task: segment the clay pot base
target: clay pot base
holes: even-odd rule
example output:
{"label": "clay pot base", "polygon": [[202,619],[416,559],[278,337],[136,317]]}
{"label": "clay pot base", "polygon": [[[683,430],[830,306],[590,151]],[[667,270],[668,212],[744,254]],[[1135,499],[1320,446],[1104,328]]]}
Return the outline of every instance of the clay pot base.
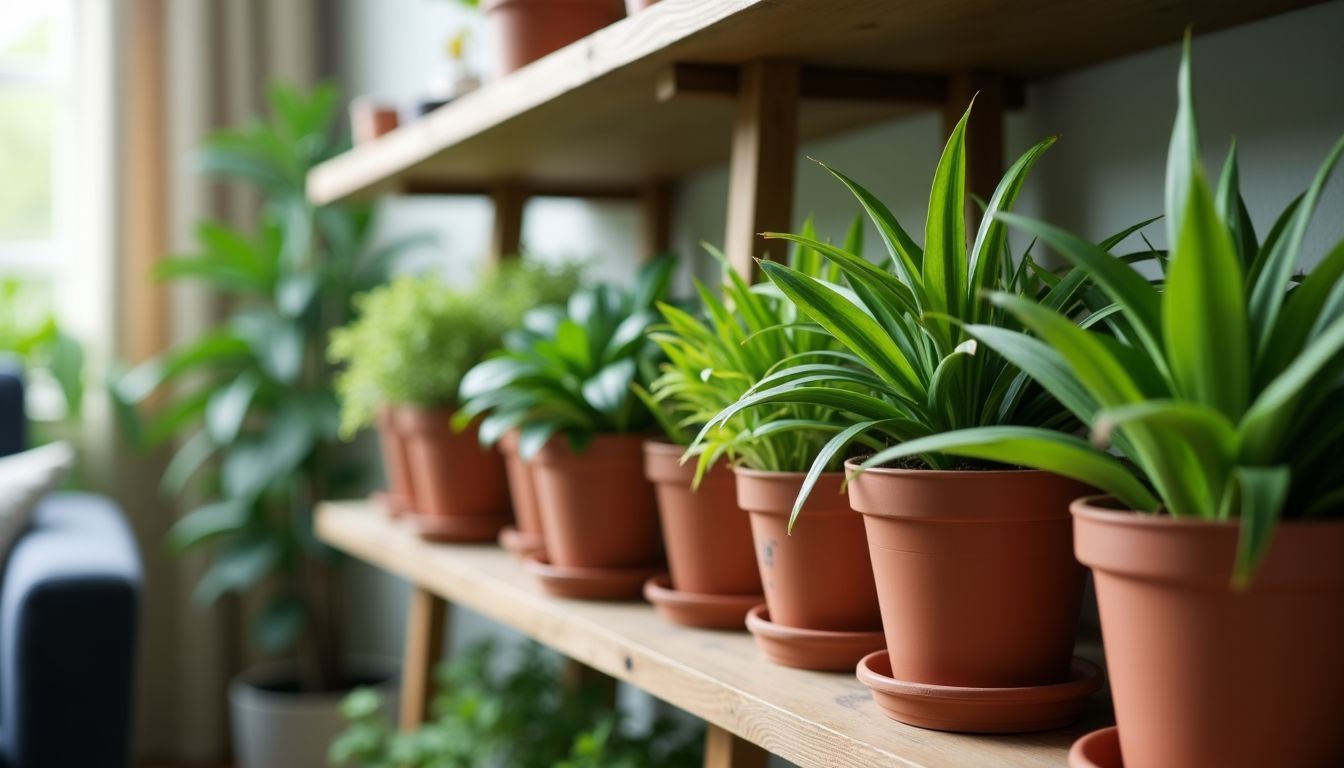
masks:
{"label": "clay pot base", "polygon": [[522,531],[513,526],[506,526],[498,533],[498,541],[501,547],[515,556],[523,559],[532,553],[544,551],[544,540],[539,535]]}
{"label": "clay pot base", "polygon": [[640,596],[644,582],[661,571],[661,567],[643,568],[605,568],[557,566],[550,564],[544,552],[534,552],[524,558],[525,570],[537,577],[544,593],[557,597],[587,600],[637,600]]}
{"label": "clay pot base", "polygon": [[402,497],[387,491],[374,491],[370,496],[371,502],[375,505],[385,514],[394,519],[412,512],[410,504]]}
{"label": "clay pot base", "polygon": [[766,604],[759,604],[751,609],[746,615],[746,627],[753,635],[760,650],[769,661],[785,666],[820,671],[849,671],[864,656],[885,645],[885,637],[882,631],[841,632],[791,627],[777,624],[770,621]]}
{"label": "clay pot base", "polygon": [[1068,768],[1123,768],[1123,763],[1117,727],[1113,726],[1088,733],[1073,744],[1068,755]]}
{"label": "clay pot base", "polygon": [[413,514],[409,516],[412,524],[421,538],[427,541],[449,543],[481,543],[494,541],[507,520],[504,516],[481,515],[433,515]]}
{"label": "clay pot base", "polygon": [[649,579],[643,584],[643,595],[655,608],[659,616],[670,623],[701,628],[741,631],[745,629],[745,618],[748,611],[763,600],[762,595],[718,595],[684,592],[673,589],[669,575],[663,574]]}
{"label": "clay pot base", "polygon": [[1073,661],[1070,680],[1064,683],[1040,686],[1005,688],[976,688],[932,685],[892,679],[888,651],[882,650],[866,655],[856,669],[858,679],[872,690],[874,699],[889,717],[907,724],[929,729],[969,733],[1020,733],[1046,730],[1070,724],[1080,716],[1087,697],[1102,687],[1101,669],[1092,662],[1077,657]]}

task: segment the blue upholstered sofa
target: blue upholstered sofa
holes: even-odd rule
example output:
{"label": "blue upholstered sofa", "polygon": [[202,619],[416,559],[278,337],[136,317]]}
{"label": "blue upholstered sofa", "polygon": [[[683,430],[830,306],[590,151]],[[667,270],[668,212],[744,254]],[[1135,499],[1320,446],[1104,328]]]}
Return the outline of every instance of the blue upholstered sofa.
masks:
{"label": "blue upholstered sofa", "polygon": [[[108,498],[86,493],[57,492],[40,502],[33,524],[17,540],[0,570],[0,765],[4,768],[117,768],[129,765],[133,693],[133,667],[141,573],[136,545],[121,510]],[[26,448],[23,377],[9,369],[0,371],[0,455],[8,455]]]}

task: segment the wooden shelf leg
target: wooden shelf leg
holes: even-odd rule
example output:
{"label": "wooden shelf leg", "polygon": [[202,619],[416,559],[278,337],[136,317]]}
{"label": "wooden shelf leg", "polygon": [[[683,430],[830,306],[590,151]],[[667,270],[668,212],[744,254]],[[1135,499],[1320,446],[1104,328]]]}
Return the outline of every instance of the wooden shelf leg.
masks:
{"label": "wooden shelf leg", "polygon": [[401,690],[401,727],[403,731],[413,731],[426,721],[434,691],[434,670],[440,659],[449,619],[448,603],[438,596],[417,587],[413,591],[408,613]]}
{"label": "wooden shelf leg", "polygon": [[592,688],[599,691],[601,701],[609,706],[615,707],[616,701],[616,691],[617,683],[616,679],[580,662],[570,658],[566,658],[563,663],[562,674],[562,684],[567,693],[574,694],[583,689]]}
{"label": "wooden shelf leg", "polygon": [[674,188],[669,181],[655,181],[648,184],[641,189],[639,198],[642,216],[642,252],[646,261],[669,252],[671,245],[671,219]]}
{"label": "wooden shelf leg", "polygon": [[[944,135],[949,135],[974,97],[975,103],[966,131],[967,162],[966,179],[966,191],[986,202],[990,199],[1004,169],[1004,142],[1005,82],[1001,76],[980,72],[968,72],[954,75],[948,78],[948,96],[944,111]],[[967,231],[979,223],[980,207],[968,196],[967,207]]]}
{"label": "wooden shelf leg", "polygon": [[734,268],[749,279],[754,272],[756,256],[782,261],[787,253],[787,242],[763,240],[758,236],[765,231],[787,231],[791,225],[798,132],[799,68],[795,62],[757,61],[743,65],[740,73],[736,118],[732,137],[725,251]]}
{"label": "wooden shelf leg", "polygon": [[716,725],[710,724],[707,729],[703,768],[765,768],[768,758],[768,753],[760,747]]}
{"label": "wooden shelf leg", "polygon": [[494,217],[489,258],[490,263],[497,264],[503,260],[519,255],[522,244],[521,239],[523,223],[523,214],[528,196],[526,188],[516,182],[505,182],[496,186],[490,193],[494,206]]}

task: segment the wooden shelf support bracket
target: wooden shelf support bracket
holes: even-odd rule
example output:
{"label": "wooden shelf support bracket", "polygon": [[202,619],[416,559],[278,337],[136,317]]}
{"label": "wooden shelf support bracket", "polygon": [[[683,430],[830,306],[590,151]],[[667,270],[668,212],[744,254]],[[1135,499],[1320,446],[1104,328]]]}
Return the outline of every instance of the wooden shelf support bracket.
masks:
{"label": "wooden shelf support bracket", "polygon": [[731,146],[725,251],[734,268],[748,279],[754,273],[755,257],[783,260],[787,251],[785,242],[762,240],[758,234],[768,231],[787,231],[791,225],[798,132],[799,70],[796,63],[766,60],[744,64],[740,72],[736,115]]}
{"label": "wooden shelf support bracket", "polygon": [[444,599],[418,586],[412,591],[407,620],[401,689],[401,729],[408,732],[414,731],[427,720],[431,701],[433,697],[435,667],[440,660],[449,620],[449,605]]}
{"label": "wooden shelf support bracket", "polygon": [[760,747],[716,725],[709,724],[707,728],[703,764],[703,768],[765,768],[768,760],[768,753]]}
{"label": "wooden shelf support bracket", "polygon": [[508,181],[496,185],[490,192],[494,207],[494,217],[489,257],[489,261],[496,264],[505,259],[517,256],[521,250],[522,240],[523,215],[529,193],[526,187],[516,182]]}

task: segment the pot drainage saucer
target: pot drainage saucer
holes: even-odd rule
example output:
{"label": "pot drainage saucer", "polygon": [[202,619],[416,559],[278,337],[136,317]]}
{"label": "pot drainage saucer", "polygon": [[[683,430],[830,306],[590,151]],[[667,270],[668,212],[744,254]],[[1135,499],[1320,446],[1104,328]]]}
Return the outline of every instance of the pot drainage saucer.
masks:
{"label": "pot drainage saucer", "polygon": [[1091,662],[1077,657],[1073,661],[1069,680],[1063,683],[1039,686],[1002,688],[982,688],[934,685],[897,680],[892,677],[888,651],[882,650],[866,655],[856,669],[858,679],[871,689],[875,700],[890,718],[915,726],[937,730],[976,733],[1014,733],[1047,730],[1073,723],[1081,714],[1087,697],[1102,686],[1101,668]]}
{"label": "pot drainage saucer", "polygon": [[745,630],[745,617],[748,611],[763,600],[762,595],[720,595],[684,592],[673,589],[670,575],[664,574],[648,579],[643,586],[643,595],[655,608],[660,617],[671,623],[688,626],[712,629]]}
{"label": "pot drainage saucer", "polygon": [[500,530],[507,522],[507,518],[499,515],[427,515],[415,513],[408,516],[420,537],[428,541],[455,543],[478,543],[494,541]]}
{"label": "pot drainage saucer", "polygon": [[771,622],[766,605],[760,604],[749,610],[746,619],[747,629],[752,633],[761,652],[770,662],[797,668],[825,671],[845,671],[853,668],[860,658],[886,644],[882,630],[849,632],[821,630],[785,626]]}
{"label": "pot drainage saucer", "polygon": [[1068,759],[1068,768],[1123,768],[1123,763],[1118,736],[1118,730],[1114,725],[1091,732],[1074,742],[1069,752]]}
{"label": "pot drainage saucer", "polygon": [[537,534],[523,531],[514,526],[506,526],[499,532],[498,539],[499,544],[507,551],[519,558],[524,558],[535,552],[544,551],[544,542],[541,536]]}
{"label": "pot drainage saucer", "polygon": [[634,600],[639,599],[644,582],[661,571],[661,567],[639,568],[612,568],[559,566],[550,564],[544,552],[534,552],[524,558],[524,568],[537,578],[544,592],[557,597],[591,600]]}

